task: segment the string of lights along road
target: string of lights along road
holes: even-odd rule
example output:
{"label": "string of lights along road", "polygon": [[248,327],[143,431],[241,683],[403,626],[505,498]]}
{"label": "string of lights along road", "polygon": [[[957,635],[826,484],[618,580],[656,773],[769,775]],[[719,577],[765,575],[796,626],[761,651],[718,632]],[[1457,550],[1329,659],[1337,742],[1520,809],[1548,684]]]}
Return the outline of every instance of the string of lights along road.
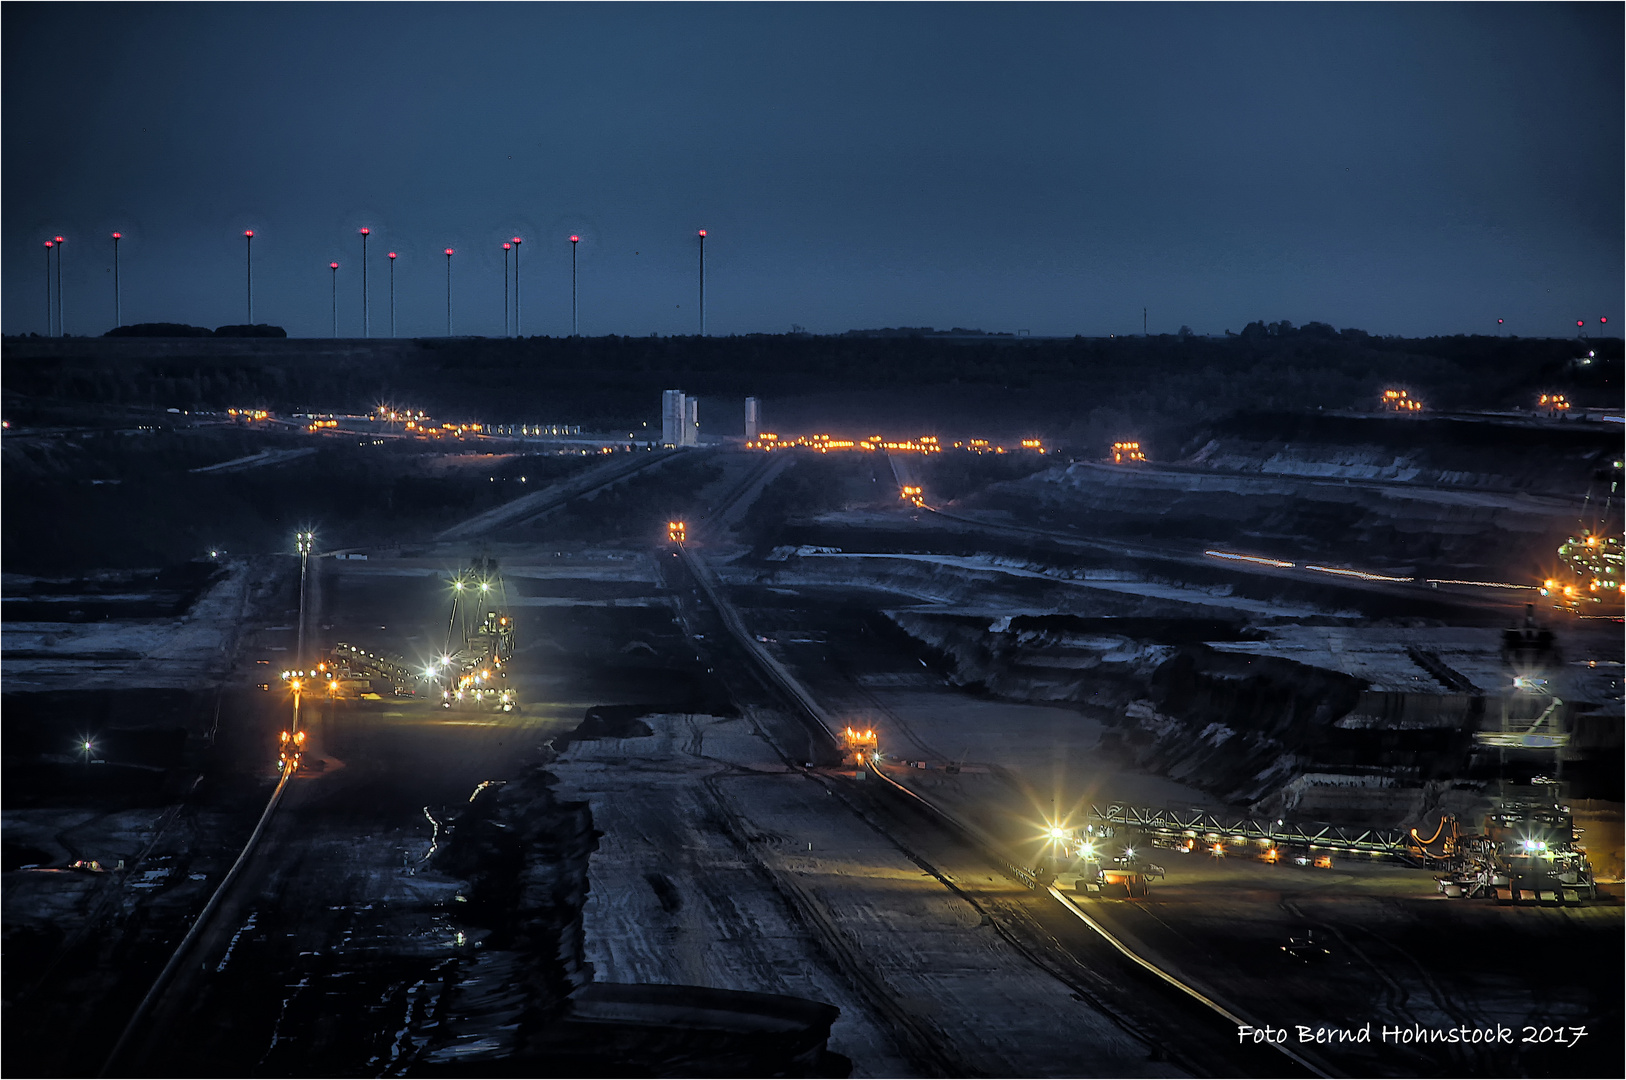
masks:
{"label": "string of lights along road", "polygon": [[[62,260],[67,237],[55,234],[44,241],[45,254],[46,336],[66,336]],[[523,336],[520,261],[521,236],[516,235],[500,243],[503,253],[503,336]],[[369,242],[373,229],[364,225],[357,230],[361,240],[361,337],[371,337],[371,319],[369,273]],[[123,232],[111,232],[111,267],[113,326],[123,326],[120,241],[125,238]],[[582,239],[579,234],[570,234],[570,336],[580,335],[578,249]],[[253,242],[257,234],[253,228],[243,230],[246,323],[254,325]],[[698,334],[706,336],[705,246],[709,230],[697,229]],[[399,252],[389,251],[390,337],[397,336],[395,274]],[[444,248],[447,262],[446,334],[451,337],[454,325],[451,261],[455,248]],[[329,262],[333,283],[331,333],[338,338],[336,277],[338,262]],[[1586,338],[1588,325],[1587,319],[1576,319],[1577,336]],[[1601,315],[1594,320],[1597,330],[1608,331],[1610,318]],[[512,305],[510,309],[509,255],[513,260]],[[1495,318],[1497,333],[1506,333],[1505,318]]]}

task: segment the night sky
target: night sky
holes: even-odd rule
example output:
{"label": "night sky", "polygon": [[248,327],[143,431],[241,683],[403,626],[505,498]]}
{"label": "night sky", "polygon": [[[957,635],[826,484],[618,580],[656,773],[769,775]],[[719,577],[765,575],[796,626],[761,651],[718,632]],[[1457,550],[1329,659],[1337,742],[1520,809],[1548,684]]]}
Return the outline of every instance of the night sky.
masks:
{"label": "night sky", "polygon": [[369,226],[373,334],[388,334],[387,250],[396,250],[398,332],[403,336],[445,332],[445,247],[454,247],[454,332],[502,333],[502,239],[522,235],[525,332],[569,333],[569,233],[579,233],[583,334],[676,334],[696,331],[696,228],[707,228],[707,331],[716,334],[925,325],[1090,335],[1151,332],[1240,330],[1251,319],[1312,321],[1406,336],[1507,330],[1526,336],[1574,334],[1576,319],[1618,318],[1623,292],[1623,5],[521,5],[8,5],[4,6],[3,331],[45,332],[45,238],[63,233],[66,330],[97,335],[113,326],[111,231],[120,230],[124,322],[241,323],[244,319],[243,229],[254,228],[255,318],[304,337],[330,334],[330,261],[338,261],[340,334],[361,334],[360,226]]}

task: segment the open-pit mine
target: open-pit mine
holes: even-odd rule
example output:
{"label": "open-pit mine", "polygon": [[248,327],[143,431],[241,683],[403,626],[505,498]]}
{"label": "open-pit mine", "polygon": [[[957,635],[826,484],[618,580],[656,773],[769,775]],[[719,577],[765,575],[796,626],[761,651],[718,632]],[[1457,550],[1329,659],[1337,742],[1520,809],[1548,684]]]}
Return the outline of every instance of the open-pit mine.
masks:
{"label": "open-pit mine", "polygon": [[1623,845],[1619,418],[1526,410],[1434,410],[1413,397],[1158,420],[1155,440],[1112,418],[1068,435],[972,424],[692,437],[693,398],[668,426],[470,423],[417,430],[421,410],[223,410],[88,404],[42,376],[72,359],[36,346],[6,403],[4,1068],[15,1075],[569,1075],[1619,1076]]}

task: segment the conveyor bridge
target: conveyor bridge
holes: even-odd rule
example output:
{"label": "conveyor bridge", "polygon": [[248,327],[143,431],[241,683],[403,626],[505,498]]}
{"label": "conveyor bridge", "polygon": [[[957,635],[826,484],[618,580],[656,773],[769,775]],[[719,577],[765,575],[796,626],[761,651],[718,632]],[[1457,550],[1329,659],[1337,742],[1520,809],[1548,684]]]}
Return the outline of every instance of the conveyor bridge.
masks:
{"label": "conveyor bridge", "polygon": [[1115,803],[1090,807],[1091,822],[1131,828],[1173,840],[1183,838],[1234,843],[1252,842],[1265,846],[1273,845],[1390,857],[1410,861],[1408,835],[1402,830],[1344,827],[1321,822],[1301,822],[1220,815],[1198,809],[1153,808]]}
{"label": "conveyor bridge", "polygon": [[411,669],[403,658],[385,653],[375,653],[346,642],[335,643],[333,651],[335,660],[344,660],[351,669],[375,672],[378,676],[393,679],[398,685],[412,686],[419,673]]}

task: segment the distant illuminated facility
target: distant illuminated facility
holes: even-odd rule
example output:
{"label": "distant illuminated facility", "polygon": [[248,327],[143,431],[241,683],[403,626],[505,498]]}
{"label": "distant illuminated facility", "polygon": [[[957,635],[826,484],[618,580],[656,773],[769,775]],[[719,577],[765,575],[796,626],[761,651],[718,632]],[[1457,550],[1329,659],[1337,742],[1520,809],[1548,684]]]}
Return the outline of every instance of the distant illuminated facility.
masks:
{"label": "distant illuminated facility", "polygon": [[698,446],[698,399],[688,396],[681,390],[671,389],[663,392],[662,407],[662,445],[676,447]]}
{"label": "distant illuminated facility", "polygon": [[1113,464],[1123,464],[1127,462],[1146,462],[1146,457],[1139,441],[1120,441],[1114,443],[1112,449]]}
{"label": "distant illuminated facility", "polygon": [[[775,433],[763,432],[746,442],[746,448],[768,451],[804,448],[823,453],[852,450],[870,452],[879,451],[928,454],[940,453],[947,449],[962,450],[973,453],[1004,454],[1015,450],[985,439],[954,441],[946,445],[936,436],[920,436],[916,438],[894,439],[878,434],[858,439],[837,438],[825,433],[796,436],[782,436]],[[1043,455],[1047,452],[1040,439],[1020,439],[1020,450]]]}
{"label": "distant illuminated facility", "polygon": [[1626,590],[1626,572],[1623,568],[1621,540],[1618,536],[1606,536],[1589,530],[1567,539],[1558,549],[1558,554],[1569,574],[1545,580],[1541,588],[1542,595],[1556,597],[1559,606],[1575,607],[1589,603],[1619,605]]}
{"label": "distant illuminated facility", "polygon": [[1387,389],[1383,392],[1382,401],[1383,408],[1387,411],[1404,412],[1417,412],[1423,410],[1423,405],[1421,401],[1411,397],[1408,391],[1401,389]]}

